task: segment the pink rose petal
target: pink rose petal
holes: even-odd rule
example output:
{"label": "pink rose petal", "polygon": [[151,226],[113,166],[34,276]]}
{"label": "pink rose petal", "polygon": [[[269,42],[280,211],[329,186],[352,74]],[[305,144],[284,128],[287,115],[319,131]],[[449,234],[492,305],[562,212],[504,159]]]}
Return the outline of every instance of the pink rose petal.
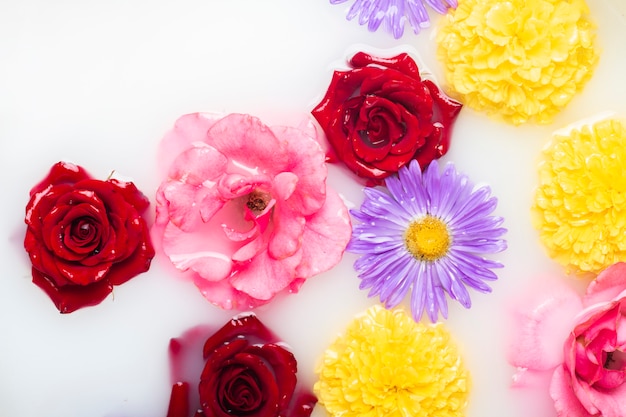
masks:
{"label": "pink rose petal", "polygon": [[609,267],[600,273],[589,285],[583,300],[585,306],[589,306],[597,303],[601,303],[618,298],[619,295],[626,290],[626,263],[620,262]]}
{"label": "pink rose petal", "polygon": [[169,170],[168,175],[171,179],[180,180],[191,185],[201,185],[203,182],[215,180],[220,177],[226,168],[228,161],[219,151],[203,143],[194,143],[192,146],[181,153],[175,158]]}
{"label": "pink rose petal", "polygon": [[180,153],[191,147],[194,142],[203,142],[206,137],[206,133],[211,126],[222,117],[215,114],[205,113],[195,113],[182,116],[177,120],[173,129],[168,132],[159,145],[158,166],[163,177],[167,177],[169,168]]}
{"label": "pink rose petal", "polygon": [[201,186],[195,186],[176,181],[163,182],[158,192],[162,197],[162,202],[168,206],[168,217],[170,221],[183,231],[192,231],[196,229],[204,219],[212,217],[225,203],[218,197],[215,189]]}
{"label": "pink rose petal", "polygon": [[232,114],[226,116],[214,124],[207,132],[207,143],[217,149],[232,161],[244,162],[243,167],[249,169],[251,173],[261,169],[257,174],[267,174],[271,176],[287,170],[284,143],[278,140],[271,130],[258,119],[249,115],[239,114]]}
{"label": "pink rose petal", "polygon": [[292,281],[296,278],[295,273],[296,267],[301,263],[301,251],[296,252],[294,255],[282,260],[278,262],[270,256],[267,250],[260,252],[234,275],[231,279],[231,283],[234,288],[258,300],[269,300],[277,294],[289,286]]}
{"label": "pink rose petal", "polygon": [[[570,381],[573,381],[573,391],[576,396],[582,405],[592,415],[599,415],[603,417],[622,417],[626,416],[626,384],[621,385],[612,390],[607,391],[603,390],[595,389],[591,387],[579,378],[572,379],[570,374]],[[575,415],[570,411],[569,416]]]}
{"label": "pink rose petal", "polygon": [[[226,278],[231,274],[232,264],[230,257],[223,253],[219,244],[214,241],[212,245],[207,244],[210,240],[210,235],[203,239],[199,238],[198,234],[184,232],[172,223],[165,227],[163,235],[163,250],[170,260],[179,270],[184,271],[191,269],[206,279],[212,281],[218,281]],[[226,245],[227,239],[216,239],[222,240]]]}
{"label": "pink rose petal", "polygon": [[234,289],[228,280],[214,281],[209,281],[196,274],[194,277],[194,283],[204,297],[214,304],[224,309],[237,309],[241,310],[253,308],[263,303],[256,300],[246,294]]}
{"label": "pink rose petal", "polygon": [[306,216],[320,209],[323,203],[326,191],[326,184],[327,170],[323,153],[317,141],[304,135],[297,129],[289,127],[272,127],[277,137],[281,139],[286,149],[287,161],[287,170],[295,175],[298,179],[298,187],[289,199],[289,206]]}
{"label": "pink rose petal", "polygon": [[554,401],[555,408],[559,417],[594,417],[594,414],[590,414],[582,405],[575,395],[570,383],[570,377],[562,365],[555,370],[550,387],[550,394]]}
{"label": "pink rose petal", "polygon": [[572,328],[574,318],[582,309],[582,304],[579,296],[569,287],[559,281],[553,282],[546,282],[546,288],[533,291],[532,293],[523,297],[517,302],[513,312],[513,324],[515,331],[512,335],[508,354],[509,362],[516,367],[525,368],[536,371],[549,370],[563,362],[563,344]]}
{"label": "pink rose petal", "polygon": [[345,247],[350,238],[351,232],[351,224],[348,211],[340,196],[333,189],[328,188],[325,203],[321,210],[314,215],[308,218],[304,229],[303,240],[303,251],[302,260],[297,270],[297,275],[306,277],[327,271],[340,261]]}

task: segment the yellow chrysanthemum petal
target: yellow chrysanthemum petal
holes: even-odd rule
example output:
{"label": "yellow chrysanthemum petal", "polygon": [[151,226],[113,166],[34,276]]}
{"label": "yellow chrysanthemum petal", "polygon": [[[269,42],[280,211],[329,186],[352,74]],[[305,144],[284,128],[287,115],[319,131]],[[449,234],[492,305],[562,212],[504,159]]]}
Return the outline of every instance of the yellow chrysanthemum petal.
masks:
{"label": "yellow chrysanthemum petal", "polygon": [[441,323],[433,324],[417,323],[401,309],[387,310],[377,305],[369,309],[350,324],[343,336],[338,338],[326,351],[318,368],[319,379],[313,388],[320,402],[332,416],[340,417],[458,417],[463,416],[467,402],[469,386],[469,375],[449,334]]}
{"label": "yellow chrysanthemum petal", "polygon": [[437,35],[438,57],[443,63],[447,81],[458,99],[468,106],[492,114],[499,114],[507,121],[517,124],[533,121],[547,124],[572,98],[580,90],[590,77],[598,58],[593,42],[594,28],[589,19],[589,10],[584,0],[461,0],[457,9],[449,12],[443,19]]}
{"label": "yellow chrysanthemum petal", "polygon": [[626,260],[626,128],[620,121],[608,119],[573,131],[567,136],[556,136],[544,152],[545,158],[539,169],[539,186],[536,191],[533,209],[535,227],[539,230],[541,239],[547,248],[550,256],[570,270],[581,273],[588,272],[597,273],[613,263]]}

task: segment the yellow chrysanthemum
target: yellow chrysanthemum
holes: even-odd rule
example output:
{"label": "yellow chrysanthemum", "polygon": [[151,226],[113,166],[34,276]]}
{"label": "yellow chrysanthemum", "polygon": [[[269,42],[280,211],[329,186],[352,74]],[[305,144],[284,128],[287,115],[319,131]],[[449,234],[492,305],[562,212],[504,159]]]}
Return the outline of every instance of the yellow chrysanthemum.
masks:
{"label": "yellow chrysanthemum", "polygon": [[588,272],[597,273],[613,263],[626,260],[626,129],[623,124],[616,120],[607,119],[571,132],[568,136],[556,136],[544,152],[545,158],[539,169],[539,186],[536,192],[533,209],[535,227],[539,230],[541,239],[554,259],[574,272]]}
{"label": "yellow chrysanthemum", "polygon": [[326,351],[318,368],[319,380],[313,387],[319,401],[332,416],[353,417],[459,417],[463,415],[467,402],[469,386],[469,375],[450,336],[441,323],[433,324],[417,323],[401,309],[388,310],[376,305],[357,318],[351,323],[343,336],[338,338]]}
{"label": "yellow chrysanthemum", "polygon": [[594,28],[589,19],[589,10],[584,0],[460,0],[457,10],[451,10],[442,20],[437,37],[439,58],[443,63],[447,81],[460,100],[469,107],[492,114],[500,114],[505,120],[517,124],[533,121],[547,124],[572,98],[583,86],[590,77],[597,60],[597,53],[593,46]]}

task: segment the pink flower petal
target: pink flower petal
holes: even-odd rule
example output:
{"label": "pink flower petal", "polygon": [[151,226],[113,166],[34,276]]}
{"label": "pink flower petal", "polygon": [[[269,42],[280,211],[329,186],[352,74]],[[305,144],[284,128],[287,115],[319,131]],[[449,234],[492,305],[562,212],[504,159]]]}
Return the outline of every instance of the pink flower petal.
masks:
{"label": "pink flower petal", "polygon": [[626,287],[626,263],[620,262],[609,267],[600,273],[589,285],[583,300],[584,306],[589,306],[596,303],[601,303],[618,298],[619,294],[625,291]]}
{"label": "pink flower petal", "polygon": [[262,170],[256,174],[266,174],[273,176],[278,173],[287,170],[285,164],[286,160],[284,147],[284,143],[278,140],[271,130],[258,119],[249,115],[241,114],[230,114],[221,119],[208,130],[206,142],[222,152],[229,160],[238,162],[242,169],[247,169],[251,173]]}
{"label": "pink flower petal", "polygon": [[161,171],[161,177],[166,178],[170,167],[178,155],[182,152],[191,147],[194,142],[204,142],[206,138],[206,132],[221,116],[215,114],[205,113],[194,113],[181,116],[176,122],[174,128],[167,133],[160,144],[158,158],[158,166]]}
{"label": "pink flower petal", "polygon": [[[623,384],[611,390],[600,390],[590,387],[578,378],[573,381],[573,391],[581,403],[591,415],[595,414],[604,417],[622,417],[626,416],[626,384]],[[567,416],[572,416],[576,414],[571,413]]]}
{"label": "pink flower petal", "polygon": [[314,215],[308,218],[304,230],[302,247],[303,251],[302,260],[297,269],[297,276],[307,278],[328,270],[338,263],[341,259],[345,248],[350,238],[352,229],[348,211],[340,196],[332,189],[328,187],[324,206]]}
{"label": "pink flower petal", "polygon": [[269,301],[277,294],[289,286],[292,281],[296,278],[295,271],[301,260],[301,251],[295,253],[294,255],[282,260],[277,260],[271,257],[267,250],[260,252],[232,276],[231,283],[234,288],[242,292],[247,294],[251,297],[260,300]]}
{"label": "pink flower petal", "polygon": [[559,417],[594,417],[594,415],[589,413],[582,405],[575,395],[570,382],[571,382],[569,373],[565,370],[563,366],[559,366],[554,372],[550,388],[550,394],[554,401],[555,408]]}
{"label": "pink flower petal", "polygon": [[268,244],[265,240],[259,237],[249,242],[237,250],[232,256],[232,260],[236,262],[246,262],[250,260],[260,252]]}
{"label": "pink flower petal", "polygon": [[224,309],[240,309],[238,310],[251,309],[265,302],[256,300],[246,294],[236,290],[230,285],[229,280],[216,281],[209,281],[197,275],[194,278],[194,283],[205,298],[212,303]]}
{"label": "pink flower petal", "polygon": [[283,203],[276,206],[274,213],[274,230],[272,236],[269,241],[269,245],[268,249],[270,257],[277,260],[281,260],[285,258],[293,255],[296,251],[300,250],[303,243],[303,233],[306,221],[304,217],[298,213],[289,211]]}
{"label": "pink flower petal", "polygon": [[166,205],[168,218],[171,222],[183,231],[192,231],[198,228],[204,217],[210,217],[218,211],[223,206],[224,202],[219,199],[214,188],[208,188],[201,186],[195,186],[176,181],[169,181],[163,183],[157,192],[161,195],[160,203]]}
{"label": "pink flower petal", "polygon": [[232,264],[230,257],[224,254],[217,244],[209,245],[207,243],[211,236],[205,236],[201,233],[186,233],[171,223],[164,228],[163,239],[163,251],[169,258],[176,268],[182,271],[193,270],[205,279],[212,281],[222,280],[226,278],[231,274]]}
{"label": "pink flower petal", "polygon": [[573,319],[582,309],[582,303],[580,297],[569,287],[563,283],[555,280],[554,282],[546,282],[546,288],[533,291],[531,294],[521,297],[513,310],[513,326],[515,330],[512,335],[508,354],[509,362],[515,366],[537,371],[548,370],[553,368],[563,362],[563,344],[574,325]]}
{"label": "pink flower petal", "polygon": [[269,189],[271,185],[271,181],[269,177],[265,175],[242,175],[238,173],[233,174],[227,174],[223,176],[217,184],[217,188],[221,197],[225,199],[231,199],[244,196],[258,188],[263,189]]}
{"label": "pink flower petal", "polygon": [[218,179],[226,169],[228,161],[221,153],[214,148],[202,143],[194,143],[192,146],[181,153],[177,156],[170,167],[168,174],[169,178],[183,181],[188,184],[193,185],[200,185],[206,181],[212,181]]}
{"label": "pink flower petal", "polygon": [[320,208],[323,203],[326,190],[327,169],[324,154],[317,141],[309,136],[305,135],[298,129],[280,126],[271,128],[277,137],[281,140],[286,149],[286,154],[288,158],[286,170],[294,174],[298,179],[298,186],[293,195],[289,198],[288,203],[294,211],[297,211],[304,215],[312,214]]}
{"label": "pink flower petal", "polygon": [[282,200],[286,200],[290,198],[296,189],[299,182],[299,178],[294,173],[290,172],[282,172],[275,176],[273,183],[273,187],[272,192],[276,198]]}

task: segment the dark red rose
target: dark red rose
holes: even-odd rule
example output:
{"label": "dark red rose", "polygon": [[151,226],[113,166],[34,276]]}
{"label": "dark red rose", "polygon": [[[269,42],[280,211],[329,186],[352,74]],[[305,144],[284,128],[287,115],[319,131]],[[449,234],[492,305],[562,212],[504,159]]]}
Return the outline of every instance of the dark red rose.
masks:
{"label": "dark red rose", "polygon": [[24,245],[31,259],[33,282],[46,292],[61,313],[69,313],[83,307],[98,304],[112,292],[113,286],[122,284],[138,274],[148,270],[155,252],[149,239],[147,226],[141,215],[149,205],[149,201],[132,183],[109,179],[105,181],[95,180],[81,167],[60,161],[53,166],[47,177],[30,191],[30,200],[26,208],[25,220],[27,227]]}
{"label": "dark red rose", "polygon": [[346,71],[335,71],[325,96],[312,112],[324,131],[337,157],[359,176],[379,183],[415,158],[424,169],[432,160],[443,156],[448,150],[452,125],[463,105],[444,95],[432,81],[421,79],[418,67],[414,60],[405,53],[389,58],[378,58],[359,51],[349,62],[353,69]]}
{"label": "dark red rose", "polygon": [[[203,351],[205,362],[200,378],[198,399],[193,400],[195,407],[189,407],[189,385],[187,381],[174,383],[167,417],[189,417],[190,408],[195,416],[229,417],[236,416],[265,417],[309,417],[317,400],[313,393],[296,391],[297,360],[258,319],[254,314],[234,318],[205,341]],[[184,345],[191,341],[182,339],[172,339],[170,349],[173,359],[175,373],[179,372],[177,364],[185,360],[180,358]]]}

